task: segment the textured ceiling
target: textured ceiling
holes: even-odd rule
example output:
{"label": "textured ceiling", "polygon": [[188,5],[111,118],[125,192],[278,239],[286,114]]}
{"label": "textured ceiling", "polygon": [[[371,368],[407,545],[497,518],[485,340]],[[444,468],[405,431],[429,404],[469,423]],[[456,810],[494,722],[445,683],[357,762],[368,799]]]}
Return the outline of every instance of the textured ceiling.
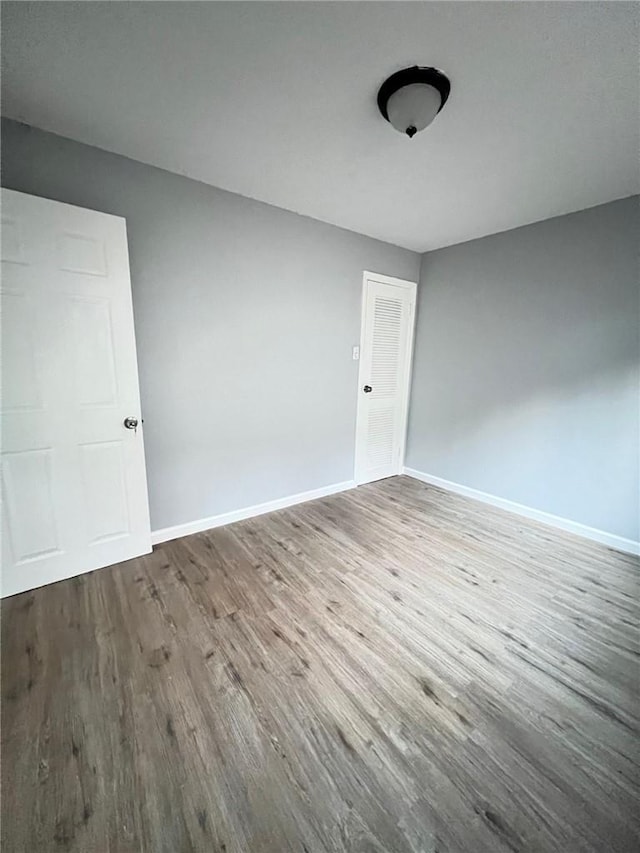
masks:
{"label": "textured ceiling", "polygon": [[[638,192],[638,4],[586,2],[320,3],[49,3],[2,3],[3,113],[18,120],[257,199],[419,251],[441,247]],[[378,115],[375,97],[380,83],[393,71],[414,63],[439,67],[453,82],[450,100],[431,127],[410,141],[397,133]]]}

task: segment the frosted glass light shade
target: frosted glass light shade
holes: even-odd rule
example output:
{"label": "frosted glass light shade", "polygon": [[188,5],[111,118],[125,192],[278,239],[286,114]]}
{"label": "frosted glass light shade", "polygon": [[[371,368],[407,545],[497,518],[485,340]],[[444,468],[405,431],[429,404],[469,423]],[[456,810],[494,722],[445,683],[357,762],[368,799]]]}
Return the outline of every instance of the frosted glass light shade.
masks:
{"label": "frosted glass light shade", "polygon": [[451,84],[447,76],[434,67],[421,67],[416,65],[396,72],[384,81],[380,87],[377,97],[378,108],[384,119],[390,122],[394,128],[411,138],[419,131],[427,127],[444,106],[450,94]]}
{"label": "frosted glass light shade", "polygon": [[440,92],[433,86],[423,83],[413,83],[401,87],[389,97],[387,104],[388,119],[392,126],[402,133],[411,136],[417,131],[425,129],[434,119],[441,107],[442,99]]}

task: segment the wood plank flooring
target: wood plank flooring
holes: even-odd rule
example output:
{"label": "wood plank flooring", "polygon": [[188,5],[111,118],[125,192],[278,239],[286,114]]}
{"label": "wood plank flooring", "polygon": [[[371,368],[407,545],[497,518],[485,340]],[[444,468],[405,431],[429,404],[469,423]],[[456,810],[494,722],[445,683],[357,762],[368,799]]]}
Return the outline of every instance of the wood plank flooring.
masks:
{"label": "wood plank flooring", "polygon": [[338,853],[574,853],[639,851],[639,560],[406,478],[394,478],[324,499],[159,546],[152,555],[8,599],[2,605],[2,849],[9,853],[62,850],[83,853],[218,853]]}

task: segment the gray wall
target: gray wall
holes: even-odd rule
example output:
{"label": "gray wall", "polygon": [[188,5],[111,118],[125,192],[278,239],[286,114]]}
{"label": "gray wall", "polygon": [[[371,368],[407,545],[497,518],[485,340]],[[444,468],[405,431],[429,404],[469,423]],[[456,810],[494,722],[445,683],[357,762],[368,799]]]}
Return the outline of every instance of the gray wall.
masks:
{"label": "gray wall", "polygon": [[[152,521],[154,529],[190,521],[352,478],[358,365],[351,360],[351,347],[359,338],[362,270],[366,269],[415,280],[420,262],[418,255],[13,122],[2,121],[2,183],[7,187],[115,214],[127,218]],[[640,230],[638,199],[629,199],[427,254],[422,261],[407,459],[409,467],[629,538],[638,539],[639,397],[638,237]]]}
{"label": "gray wall", "polygon": [[640,374],[638,257],[640,210],[635,197],[426,254],[422,262],[407,457],[408,467],[631,539],[639,539],[639,400]]}
{"label": "gray wall", "polygon": [[419,255],[53,135],[5,120],[2,125],[2,183],[6,187],[126,217],[127,221],[152,523],[154,529],[202,518],[353,478],[357,366],[351,359],[351,348],[359,339],[362,273],[365,269],[417,281],[420,262]]}

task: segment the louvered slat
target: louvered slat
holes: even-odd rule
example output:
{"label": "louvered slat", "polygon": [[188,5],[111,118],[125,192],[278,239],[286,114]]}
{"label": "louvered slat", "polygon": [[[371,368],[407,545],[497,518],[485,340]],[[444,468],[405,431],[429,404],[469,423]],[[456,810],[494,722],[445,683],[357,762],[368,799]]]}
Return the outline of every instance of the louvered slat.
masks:
{"label": "louvered slat", "polygon": [[[384,397],[394,393],[397,389],[400,349],[402,333],[403,305],[402,300],[375,295],[374,300],[374,314],[372,334],[371,383],[375,397]],[[393,441],[392,428],[390,440]]]}

